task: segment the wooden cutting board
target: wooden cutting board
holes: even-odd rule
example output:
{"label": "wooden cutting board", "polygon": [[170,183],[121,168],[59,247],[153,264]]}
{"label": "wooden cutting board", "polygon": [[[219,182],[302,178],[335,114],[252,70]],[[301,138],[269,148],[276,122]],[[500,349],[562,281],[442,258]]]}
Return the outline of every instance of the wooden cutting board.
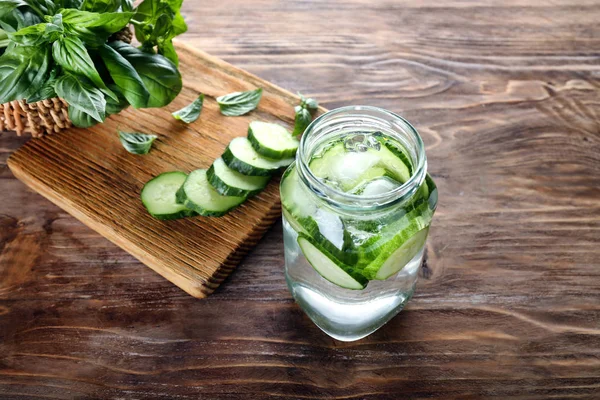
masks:
{"label": "wooden cutting board", "polygon": [[[224,217],[218,218],[198,217],[172,221],[159,221],[148,215],[138,196],[145,182],[159,173],[174,170],[189,172],[198,168],[208,168],[215,158],[220,156],[232,138],[246,135],[249,122],[255,120],[279,123],[289,128],[293,126],[294,107],[299,101],[296,96],[251,74],[209,55],[178,42],[177,46],[184,86],[182,92],[169,106],[162,109],[135,110],[131,108],[90,129],[73,129],[39,139],[32,139],[9,158],[8,165],[17,178],[181,288],[193,296],[202,298],[213,292],[280,215],[278,186],[279,178],[274,178],[264,191]],[[248,90],[263,87],[263,95],[258,109],[243,117],[226,117],[220,114],[215,98],[231,92]],[[155,134],[159,136],[149,154],[141,156],[127,153],[118,141],[117,129]],[[200,120],[188,125],[174,119],[170,113],[192,102],[201,92],[206,95]]]}

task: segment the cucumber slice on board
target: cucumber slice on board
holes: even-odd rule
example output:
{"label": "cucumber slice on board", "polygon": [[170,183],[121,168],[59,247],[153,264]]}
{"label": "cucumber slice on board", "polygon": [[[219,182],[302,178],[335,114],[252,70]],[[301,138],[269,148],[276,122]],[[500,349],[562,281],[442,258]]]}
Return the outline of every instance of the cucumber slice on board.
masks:
{"label": "cucumber slice on board", "polygon": [[190,173],[181,187],[177,192],[177,201],[182,204],[187,208],[192,210],[203,216],[222,216],[232,209],[236,207],[244,201],[246,197],[228,196],[223,196],[216,191],[208,181],[206,170],[202,169],[198,169]]}
{"label": "cucumber slice on board", "polygon": [[269,176],[277,172],[280,168],[288,166],[294,161],[294,157],[278,160],[265,157],[256,152],[249,140],[243,137],[239,137],[232,140],[222,156],[223,159],[227,166],[243,174],[253,176]]}
{"label": "cucumber slice on board", "polygon": [[269,180],[268,176],[250,176],[242,174],[237,171],[230,168],[226,165],[222,158],[218,158],[213,163],[207,172],[207,178],[211,185],[223,196],[227,196],[250,197],[260,192],[265,187]]}
{"label": "cucumber slice on board", "polygon": [[248,139],[256,151],[263,156],[275,159],[289,158],[294,156],[299,146],[299,141],[291,135],[287,129],[277,124],[262,122],[258,121],[254,121],[249,124],[248,133]]}
{"label": "cucumber slice on board", "polygon": [[187,178],[187,174],[179,171],[162,173],[145,184],[141,192],[141,198],[142,202],[152,216],[158,219],[165,220],[177,219],[194,215],[194,213],[183,205],[176,202],[176,193]]}
{"label": "cucumber slice on board", "polygon": [[334,284],[347,289],[358,290],[364,289],[368,283],[368,280],[352,267],[342,264],[330,255],[328,251],[321,247],[317,242],[301,233],[298,235],[298,243],[304,255],[313,268],[325,279]]}

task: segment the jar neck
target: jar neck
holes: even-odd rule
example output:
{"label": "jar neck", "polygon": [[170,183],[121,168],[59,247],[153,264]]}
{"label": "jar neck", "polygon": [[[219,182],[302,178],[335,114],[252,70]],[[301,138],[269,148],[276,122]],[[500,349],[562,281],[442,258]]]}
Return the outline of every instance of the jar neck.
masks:
{"label": "jar neck", "polygon": [[[300,178],[310,191],[330,206],[341,211],[354,212],[379,211],[405,202],[414,195],[426,177],[427,169],[427,162],[423,142],[415,128],[407,121],[398,115],[376,107],[364,106],[349,106],[330,111],[320,116],[311,123],[303,134],[299,148],[296,163],[297,170]],[[413,173],[409,180],[390,191],[374,195],[366,196],[349,194],[327,185],[313,174],[309,167],[310,161],[320,145],[337,137],[355,131],[353,132],[374,132],[378,131],[400,142],[407,151],[413,166]]]}

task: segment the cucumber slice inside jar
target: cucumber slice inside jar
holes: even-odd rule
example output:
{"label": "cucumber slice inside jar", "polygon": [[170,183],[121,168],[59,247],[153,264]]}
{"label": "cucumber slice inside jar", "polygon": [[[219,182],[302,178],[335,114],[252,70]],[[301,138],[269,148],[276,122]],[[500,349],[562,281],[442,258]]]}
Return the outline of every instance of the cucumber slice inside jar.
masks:
{"label": "cucumber slice inside jar", "polygon": [[294,156],[299,146],[299,141],[290,134],[288,130],[281,126],[276,124],[256,121],[250,123],[248,131],[248,139],[256,151],[263,156],[275,159],[282,159]]}
{"label": "cucumber slice inside jar", "polygon": [[352,267],[345,265],[335,258],[317,242],[301,233],[298,235],[298,242],[299,246],[310,265],[325,279],[334,284],[343,288],[355,290],[362,290],[367,286],[368,280]]}
{"label": "cucumber slice inside jar", "polygon": [[[331,185],[336,186],[343,191],[348,192],[374,179],[385,176],[395,180],[401,184],[410,179],[411,169],[405,164],[406,156],[398,149],[387,143],[376,148],[369,148],[364,151],[348,151],[345,147],[345,143],[341,141],[324,150],[321,155],[312,159],[309,166],[314,175]],[[392,147],[395,151],[390,150]]]}
{"label": "cucumber slice inside jar", "polygon": [[246,197],[230,196],[224,196],[217,192],[209,182],[207,178],[206,170],[202,169],[198,169],[190,173],[181,187],[177,192],[177,201],[182,204],[187,208],[192,210],[203,216],[220,216],[224,215],[232,209],[236,207],[244,201]]}
{"label": "cucumber slice inside jar", "polygon": [[245,175],[256,176],[270,176],[280,169],[289,165],[294,161],[294,157],[278,160],[265,157],[256,152],[249,140],[244,137],[239,137],[232,140],[224,153],[222,157],[227,166]]}
{"label": "cucumber slice inside jar", "polygon": [[176,201],[176,193],[187,178],[187,174],[177,171],[164,173],[157,176],[146,183],[141,192],[141,198],[142,202],[150,214],[154,217],[161,220],[168,220],[186,217],[193,215],[195,213]]}
{"label": "cucumber slice inside jar", "polygon": [[[415,257],[425,244],[428,234],[429,228],[425,228],[415,234],[407,240],[389,256],[384,252],[365,268],[364,274],[374,277],[371,279],[380,280],[385,280],[396,274],[401,270]],[[379,264],[384,259],[383,263]]]}
{"label": "cucumber slice inside jar", "polygon": [[304,185],[300,183],[300,179],[296,167],[294,166],[287,170],[283,175],[280,188],[282,205],[296,220],[314,215],[317,212],[318,208],[317,204],[312,199],[312,195]]}
{"label": "cucumber slice inside jar", "polygon": [[[431,219],[431,212],[424,203],[421,207],[408,214],[400,220],[391,224],[381,234],[380,238],[374,237],[368,245],[360,249],[364,267],[362,270],[363,275],[371,280],[384,280],[400,271],[418,252],[425,243]],[[394,235],[390,238],[390,233]]]}
{"label": "cucumber slice inside jar", "polygon": [[242,174],[237,171],[230,168],[226,165],[222,158],[218,158],[213,163],[207,172],[207,177],[212,186],[223,196],[228,196],[249,197],[258,193],[265,187],[269,180],[268,176],[250,176]]}

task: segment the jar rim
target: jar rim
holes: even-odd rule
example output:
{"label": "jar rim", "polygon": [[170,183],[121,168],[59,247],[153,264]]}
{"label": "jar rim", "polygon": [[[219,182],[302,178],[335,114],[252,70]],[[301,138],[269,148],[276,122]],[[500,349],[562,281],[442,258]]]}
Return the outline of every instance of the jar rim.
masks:
{"label": "jar rim", "polygon": [[[404,118],[397,114],[379,107],[359,105],[353,105],[333,109],[321,115],[312,121],[306,129],[301,139],[296,160],[296,166],[299,171],[299,175],[306,185],[315,193],[329,204],[335,206],[347,209],[362,210],[371,210],[389,206],[405,200],[413,195],[425,179],[427,168],[427,160],[423,141],[415,127]],[[376,115],[373,118],[386,122],[397,122],[405,135],[409,135],[414,144],[415,165],[413,173],[409,179],[401,185],[389,191],[374,195],[365,196],[347,193],[326,184],[314,175],[308,166],[309,161],[307,152],[308,140],[318,127],[329,119],[345,113],[355,113],[359,119],[361,112],[369,112]]]}

